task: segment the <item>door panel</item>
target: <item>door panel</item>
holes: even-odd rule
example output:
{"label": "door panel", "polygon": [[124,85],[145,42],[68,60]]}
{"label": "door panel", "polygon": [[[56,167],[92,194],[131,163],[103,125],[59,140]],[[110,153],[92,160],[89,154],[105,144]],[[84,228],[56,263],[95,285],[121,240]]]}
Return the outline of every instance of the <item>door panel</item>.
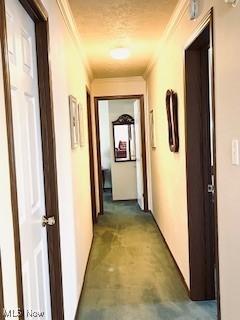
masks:
{"label": "door panel", "polygon": [[142,150],[141,128],[141,117],[140,102],[141,101],[137,100],[134,103],[134,111],[135,127],[136,147],[136,166],[137,186],[137,197],[138,203],[141,209],[144,210],[144,200],[143,193],[144,195],[143,179]]}
{"label": "door panel", "polygon": [[44,312],[42,319],[51,320],[50,295],[48,254],[46,229],[42,228],[41,223],[42,216],[45,215],[45,201],[41,134],[38,83],[35,31],[35,25],[30,17],[17,0],[6,0],[8,44],[11,86],[14,140],[15,148],[15,161],[17,182],[19,217],[20,239],[22,266],[22,272],[24,303],[24,309],[39,312]]}

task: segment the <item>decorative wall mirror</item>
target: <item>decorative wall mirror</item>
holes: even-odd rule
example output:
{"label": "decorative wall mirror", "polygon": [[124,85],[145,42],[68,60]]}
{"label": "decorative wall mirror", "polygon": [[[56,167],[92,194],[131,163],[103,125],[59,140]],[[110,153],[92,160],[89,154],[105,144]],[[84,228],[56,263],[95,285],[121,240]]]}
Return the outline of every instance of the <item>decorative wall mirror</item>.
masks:
{"label": "decorative wall mirror", "polygon": [[168,90],[166,94],[166,100],[167,116],[168,122],[169,142],[169,146],[171,151],[174,152],[178,152],[179,150],[179,142],[178,121],[178,102],[177,93],[176,93],[172,90]]}
{"label": "decorative wall mirror", "polygon": [[122,114],[117,120],[112,123],[113,125],[113,138],[114,156],[115,162],[136,161],[136,154],[135,135],[135,131],[134,118],[131,116],[127,114]]}

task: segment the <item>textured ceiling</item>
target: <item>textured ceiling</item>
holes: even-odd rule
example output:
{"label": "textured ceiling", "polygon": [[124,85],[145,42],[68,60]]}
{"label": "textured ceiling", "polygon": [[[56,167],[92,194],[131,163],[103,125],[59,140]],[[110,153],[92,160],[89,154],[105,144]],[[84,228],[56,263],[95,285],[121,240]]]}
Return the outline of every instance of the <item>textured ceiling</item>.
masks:
{"label": "textured ceiling", "polygon": [[[171,14],[176,6],[177,0],[69,0],[70,5],[78,27],[86,52],[88,58],[95,78],[136,76],[143,75],[146,68],[158,43],[160,37],[170,18]],[[113,60],[110,55],[110,50],[116,47],[130,47],[131,55],[129,59],[122,61]]]}

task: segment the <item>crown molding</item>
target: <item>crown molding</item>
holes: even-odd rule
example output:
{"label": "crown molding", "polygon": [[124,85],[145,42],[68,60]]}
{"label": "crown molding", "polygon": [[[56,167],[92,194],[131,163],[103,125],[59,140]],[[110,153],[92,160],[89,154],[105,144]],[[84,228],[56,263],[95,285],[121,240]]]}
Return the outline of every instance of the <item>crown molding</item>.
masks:
{"label": "crown molding", "polygon": [[161,51],[162,43],[165,41],[167,41],[171,34],[172,34],[179,24],[189,7],[189,0],[180,0],[177,5],[165,29],[159,41],[159,43],[156,50],[151,59],[144,73],[144,78],[146,79],[148,75],[156,64],[159,57]]}
{"label": "crown molding", "polygon": [[64,20],[65,23],[69,31],[75,45],[82,59],[84,65],[87,71],[90,81],[93,79],[93,73],[86,55],[84,51],[81,38],[74,18],[68,1],[66,0],[56,0],[57,3]]}

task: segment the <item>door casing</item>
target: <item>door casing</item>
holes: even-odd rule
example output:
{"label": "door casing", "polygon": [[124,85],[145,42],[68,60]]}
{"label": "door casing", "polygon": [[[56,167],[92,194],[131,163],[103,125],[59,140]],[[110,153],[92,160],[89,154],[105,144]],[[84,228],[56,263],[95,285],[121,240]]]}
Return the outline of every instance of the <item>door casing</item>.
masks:
{"label": "door casing", "polygon": [[3,312],[4,308],[4,302],[3,287],[2,269],[1,258],[1,250],[0,253],[0,316]]}
{"label": "door casing", "polygon": [[[54,126],[54,121],[52,91],[49,55],[49,31],[48,14],[40,0],[18,0],[35,23],[36,35],[36,46],[38,70],[39,94],[43,157],[44,182],[45,186],[46,216],[55,216],[56,224],[51,228],[47,228],[50,285],[51,295],[51,307],[53,320],[63,320],[64,318],[61,258],[58,196],[56,157],[56,148]],[[6,19],[5,0],[0,0],[0,36],[2,55],[6,116],[8,143],[10,171],[11,195],[13,222],[15,252],[18,307],[21,312],[20,319],[24,319],[24,304],[22,278],[22,271],[20,241],[18,207],[18,200],[16,178],[14,143],[13,133],[12,110],[11,95],[10,78],[8,57],[7,34]]]}
{"label": "door casing", "polygon": [[[214,50],[213,27],[213,12],[212,8],[200,25],[199,31],[191,42],[185,49],[185,54],[184,58],[185,64],[184,80],[185,86],[185,126],[186,148],[187,197],[188,199],[188,219],[189,241],[190,285],[190,296],[192,300],[203,300],[212,299],[215,292],[218,305],[218,319],[221,319],[220,300],[218,238],[217,190],[216,167],[216,144],[215,121],[215,97],[214,74]],[[212,106],[213,134],[213,170],[215,190],[214,199],[214,218],[208,217],[206,213],[206,204],[209,200],[206,190],[207,185],[203,185],[204,175],[206,174],[205,161],[201,150],[204,137],[204,121],[206,127],[207,115],[203,110],[209,108],[209,102],[204,97],[203,93],[206,88],[203,78],[210,75],[203,74],[204,66],[199,66],[207,58],[203,56],[202,50],[205,45],[206,30],[207,30],[209,39],[209,45],[212,50],[210,77],[212,90],[208,92],[210,97]],[[209,232],[214,229],[214,233],[213,237],[215,254],[215,258],[208,241]],[[213,268],[214,262],[216,265],[216,289],[213,280]],[[189,108],[194,105],[199,108],[190,114]],[[191,86],[191,91],[188,86],[193,76],[195,84]],[[201,177],[200,181],[196,180],[197,172]],[[213,223],[210,231],[209,223]],[[199,150],[196,150],[196,146],[199,146]]]}
{"label": "door casing", "polygon": [[148,204],[148,194],[147,171],[146,147],[146,141],[145,136],[146,132],[145,123],[145,112],[144,99],[144,95],[117,95],[115,96],[102,96],[94,98],[95,116],[96,134],[97,154],[98,186],[99,192],[98,196],[99,200],[100,210],[99,214],[103,214],[104,210],[103,199],[103,188],[101,164],[101,153],[100,138],[99,115],[99,101],[110,100],[122,100],[131,99],[131,100],[135,99],[140,101],[141,119],[141,132],[142,154],[143,180],[144,212],[148,212],[149,209]]}
{"label": "door casing", "polygon": [[94,164],[93,144],[92,121],[92,117],[91,104],[91,96],[90,92],[88,88],[86,88],[87,102],[87,108],[88,128],[88,132],[89,152],[89,165],[90,173],[91,193],[91,199],[92,213],[92,217],[93,223],[94,225],[97,221],[96,202],[96,188],[95,183]]}

